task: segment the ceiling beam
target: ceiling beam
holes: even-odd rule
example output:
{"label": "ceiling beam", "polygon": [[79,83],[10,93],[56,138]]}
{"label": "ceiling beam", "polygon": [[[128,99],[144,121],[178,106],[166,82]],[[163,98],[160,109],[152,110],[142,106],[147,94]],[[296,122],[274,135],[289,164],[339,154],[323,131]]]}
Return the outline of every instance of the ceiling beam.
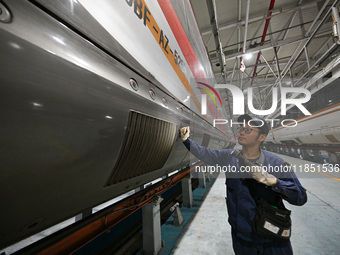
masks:
{"label": "ceiling beam", "polygon": [[[315,0],[308,3],[306,3],[297,7],[282,9],[273,10],[271,15],[267,17],[267,13],[265,14],[259,14],[249,18],[248,23],[249,24],[267,19],[267,18],[276,16],[282,14],[297,10],[298,9],[307,9],[317,7],[317,2],[323,1],[321,0]],[[234,22],[225,24],[221,24],[219,25],[219,29],[220,31],[232,28],[238,27],[239,25],[244,26],[246,22],[245,20],[241,20],[240,22]],[[202,36],[212,34],[212,30],[213,29],[209,28],[207,29],[202,31]]]}
{"label": "ceiling beam", "polygon": [[[298,46],[290,59],[285,67],[282,72],[283,73],[281,78],[279,79],[281,80],[283,79],[293,65],[297,60],[304,50],[305,46],[306,48],[310,42],[325,21],[329,16],[332,10],[332,7],[336,6],[338,4],[339,0],[335,0],[332,5],[324,15],[324,16],[317,26],[314,30],[309,37],[309,38],[301,48],[300,46],[302,42],[300,42],[299,46]],[[326,8],[330,0],[326,0],[323,5],[318,14],[315,18],[313,23],[310,27],[306,33],[307,36],[311,31],[313,27],[312,25],[316,23],[319,18]],[[313,67],[320,61],[326,57],[329,52],[333,49],[329,49],[313,66]],[[310,69],[299,79],[302,79],[305,75],[311,71],[311,69]],[[277,110],[270,116],[274,116],[277,114],[278,110]],[[295,52],[300,48],[299,52],[295,55]],[[335,44],[331,47],[331,48],[335,47]],[[279,82],[277,78],[276,84]],[[280,102],[281,98],[277,101]],[[297,85],[296,83],[295,86]]]}
{"label": "ceiling beam", "polygon": [[[295,62],[301,54],[303,52],[303,48],[308,46],[308,45],[326,19],[328,18],[331,11],[331,8],[329,8],[329,10],[327,12],[312,34],[309,36],[310,33],[312,29],[320,17],[324,10],[328,4],[330,0],[326,0],[319,12],[315,18],[314,21],[306,33],[307,34],[305,35],[310,37],[308,39],[298,53],[293,59],[294,53],[292,56],[285,68],[283,69],[281,78],[285,76],[291,67]],[[338,0],[335,0],[332,6],[336,6],[336,5],[338,2]],[[292,61],[290,64],[289,62],[292,60]]]}
{"label": "ceiling beam", "polygon": [[[283,33],[282,41],[283,40],[287,39],[288,34],[290,30],[289,28],[293,25],[293,22],[297,12],[297,11],[296,9],[291,15],[284,27],[286,29],[281,30],[281,31],[277,37],[277,39],[278,41],[282,33]],[[278,46],[277,54],[276,58],[278,57],[280,52],[282,48],[282,46],[280,46],[279,48]],[[299,0],[299,1],[297,4],[297,6],[299,6],[301,5],[303,0]],[[264,82],[266,82],[267,76],[264,78]],[[302,8],[298,9],[299,12],[302,13],[301,9]],[[275,58],[274,56],[272,63],[273,63]],[[300,25],[302,23],[301,19],[300,21]],[[269,69],[267,72],[268,75],[269,71]],[[278,67],[279,69],[279,65],[278,63]],[[291,78],[292,80],[292,76],[291,74]],[[276,59],[278,60],[280,60],[281,59]],[[303,34],[305,34],[304,32]]]}
{"label": "ceiling beam", "polygon": [[[288,63],[288,59],[286,58],[280,58],[279,61],[280,66],[283,66],[287,64]],[[224,71],[226,74],[231,73],[236,70],[233,68],[228,68],[230,69],[225,69]],[[258,64],[258,67],[265,67],[269,65],[270,67],[270,63],[266,64],[268,63],[263,62]],[[246,65],[246,71],[254,67],[256,65],[254,64],[252,65]],[[298,63],[305,63],[305,60],[299,60],[295,62]],[[213,61],[212,63],[213,65],[218,63],[218,61]],[[220,73],[220,71],[215,71],[214,74]],[[263,58],[262,54],[261,57]],[[271,71],[270,69],[269,71]]]}
{"label": "ceiling beam", "polygon": [[[251,48],[247,50],[247,53],[258,53],[259,51],[263,51],[272,50],[274,46],[275,47],[277,47],[286,46],[295,43],[310,39],[310,37],[306,36],[299,36],[291,38],[285,40],[277,41],[272,44],[271,42],[269,43],[267,43],[261,46],[257,46],[256,48]],[[232,59],[241,57],[243,54],[242,52],[238,52],[233,54],[227,55],[225,57],[226,60],[230,60]],[[332,30],[330,29],[325,29],[324,31],[317,34],[314,36],[322,36],[327,35],[332,33]]]}
{"label": "ceiling beam", "polygon": [[[224,71],[225,62],[224,55],[220,38],[218,24],[216,10],[216,5],[215,0],[206,0],[207,5],[210,19],[210,22],[212,29],[215,41],[215,45],[219,60],[220,67],[220,71],[223,79],[223,82],[226,83],[226,77]],[[228,114],[231,114],[231,107],[229,101],[226,108]]]}
{"label": "ceiling beam", "polygon": [[242,48],[243,53],[245,53],[246,47],[247,36],[248,28],[249,12],[250,4],[250,0],[247,0],[246,14],[245,21],[245,28],[243,42],[243,50]]}

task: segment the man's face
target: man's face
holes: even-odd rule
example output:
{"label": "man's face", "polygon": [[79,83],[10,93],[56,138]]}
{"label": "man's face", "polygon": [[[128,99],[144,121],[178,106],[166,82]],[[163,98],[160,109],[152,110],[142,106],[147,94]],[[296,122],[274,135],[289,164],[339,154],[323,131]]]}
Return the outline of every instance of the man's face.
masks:
{"label": "man's face", "polygon": [[238,137],[238,141],[240,145],[252,146],[258,144],[258,146],[265,140],[266,136],[266,135],[260,133],[259,129],[256,127],[252,127],[247,124],[243,127],[242,125],[240,129],[239,128]]}

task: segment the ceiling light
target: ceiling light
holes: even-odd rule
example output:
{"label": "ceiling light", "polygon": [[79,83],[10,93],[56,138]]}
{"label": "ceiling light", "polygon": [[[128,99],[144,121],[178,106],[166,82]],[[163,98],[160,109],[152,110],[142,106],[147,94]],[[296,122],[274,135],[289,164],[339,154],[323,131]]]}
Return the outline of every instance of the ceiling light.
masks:
{"label": "ceiling light", "polygon": [[244,56],[245,59],[247,60],[251,59],[253,55],[250,53],[246,53]]}

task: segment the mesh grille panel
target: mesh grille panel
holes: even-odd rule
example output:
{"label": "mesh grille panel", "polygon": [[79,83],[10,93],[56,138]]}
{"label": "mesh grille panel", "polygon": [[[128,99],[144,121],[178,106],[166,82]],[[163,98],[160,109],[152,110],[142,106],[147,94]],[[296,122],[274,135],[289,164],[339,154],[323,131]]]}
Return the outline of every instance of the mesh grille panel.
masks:
{"label": "mesh grille panel", "polygon": [[205,133],[203,135],[202,146],[204,147],[208,147],[210,140],[210,135]]}
{"label": "mesh grille panel", "polygon": [[336,137],[333,136],[335,135],[325,135],[326,138],[333,143],[337,143],[340,142]]}
{"label": "mesh grille panel", "polygon": [[108,186],[143,174],[154,171],[163,167],[173,147],[175,141],[178,134],[177,127],[175,124],[139,113],[130,110],[127,128],[125,135],[123,144],[121,148],[119,156],[107,184]]}
{"label": "mesh grille panel", "polygon": [[298,138],[295,138],[295,140],[302,144],[303,143],[300,138],[296,137]]}

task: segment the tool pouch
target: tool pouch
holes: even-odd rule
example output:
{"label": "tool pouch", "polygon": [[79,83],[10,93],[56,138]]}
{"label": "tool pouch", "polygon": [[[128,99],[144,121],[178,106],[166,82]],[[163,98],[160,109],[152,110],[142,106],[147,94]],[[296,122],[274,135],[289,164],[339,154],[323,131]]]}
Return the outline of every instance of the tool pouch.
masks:
{"label": "tool pouch", "polygon": [[261,199],[257,204],[257,208],[253,224],[253,231],[258,234],[267,237],[282,240],[289,240],[291,233],[291,219],[290,217],[291,211],[284,208],[279,209],[270,205],[269,203]]}

